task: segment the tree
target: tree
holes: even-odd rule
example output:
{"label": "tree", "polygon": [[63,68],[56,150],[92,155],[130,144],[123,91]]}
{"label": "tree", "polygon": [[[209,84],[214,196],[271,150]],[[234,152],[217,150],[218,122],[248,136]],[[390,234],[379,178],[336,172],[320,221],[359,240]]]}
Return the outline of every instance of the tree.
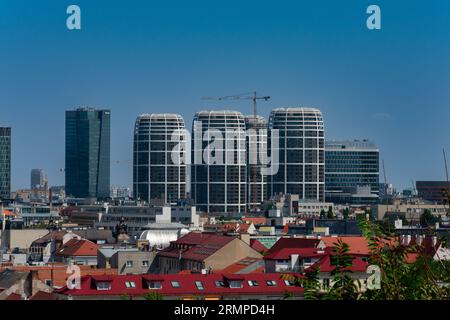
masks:
{"label": "tree", "polygon": [[435,223],[439,221],[437,217],[433,215],[429,209],[425,209],[423,213],[421,214],[420,218],[420,222],[421,226],[426,227],[434,225]]}
{"label": "tree", "polygon": [[322,209],[320,213],[320,219],[325,219],[326,215],[326,213],[324,209]]}
{"label": "tree", "polygon": [[163,300],[163,296],[162,294],[158,292],[152,291],[153,292],[149,292],[144,296],[145,300]]}
{"label": "tree", "polygon": [[334,218],[334,214],[331,206],[329,206],[327,214],[327,218],[329,219],[333,219]]}
{"label": "tree", "polygon": [[348,219],[349,218],[350,210],[349,208],[345,208],[344,210],[343,208],[343,217],[344,219]]}

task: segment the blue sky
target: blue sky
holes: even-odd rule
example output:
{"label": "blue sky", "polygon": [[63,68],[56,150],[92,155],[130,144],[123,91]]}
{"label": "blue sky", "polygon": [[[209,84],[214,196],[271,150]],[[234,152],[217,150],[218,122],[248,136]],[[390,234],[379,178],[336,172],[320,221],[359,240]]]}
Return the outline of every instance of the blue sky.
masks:
{"label": "blue sky", "polygon": [[[124,2],[97,0],[48,1],[1,0],[0,5],[0,124],[13,127],[13,188],[28,187],[30,168],[42,168],[47,171],[51,185],[64,184],[64,176],[58,169],[64,167],[64,111],[81,105],[112,109],[112,160],[132,160],[132,133],[136,115],[145,112],[174,112],[182,114],[189,128],[195,111],[203,109],[235,109],[251,114],[251,104],[247,101],[216,102],[201,100],[203,96],[227,95],[255,90],[273,99],[259,104],[260,114],[267,116],[272,108],[284,106],[312,106],[322,110],[326,123],[327,139],[368,138],[374,140],[381,148],[381,158],[385,160],[388,181],[400,187],[411,187],[411,180],[441,179],[445,177],[442,155],[443,146],[450,152],[449,128],[450,116],[450,2],[446,0],[374,1],[353,0],[339,1],[235,1],[130,1]],[[131,163],[112,164],[112,184],[131,186],[132,172]],[[366,27],[366,7],[371,4],[380,5],[382,12],[382,31],[369,31]],[[82,12],[82,31],[66,30],[66,7],[71,4],[80,5]]]}

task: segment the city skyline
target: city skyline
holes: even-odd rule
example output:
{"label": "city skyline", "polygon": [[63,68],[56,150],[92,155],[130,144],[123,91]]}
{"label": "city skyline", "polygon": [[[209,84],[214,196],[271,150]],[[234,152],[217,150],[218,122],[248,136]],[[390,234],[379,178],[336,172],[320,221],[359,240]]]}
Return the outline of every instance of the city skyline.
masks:
{"label": "city skyline", "polygon": [[9,46],[0,52],[2,72],[0,76],[0,126],[12,127],[12,190],[29,186],[29,171],[37,166],[48,173],[50,185],[64,185],[64,175],[60,170],[64,165],[64,111],[82,105],[111,109],[112,113],[111,185],[132,186],[132,164],[114,162],[132,159],[133,123],[140,113],[174,112],[182,115],[186,123],[190,123],[195,112],[204,109],[229,109],[241,111],[245,116],[252,113],[250,101],[201,101],[202,96],[225,95],[255,90],[273,99],[258,104],[258,113],[267,119],[270,111],[278,107],[301,106],[319,108],[324,115],[326,140],[355,139],[370,139],[380,147],[380,160],[385,160],[388,181],[400,188],[411,187],[411,180],[445,180],[442,148],[450,149],[446,134],[450,94],[445,86],[449,79],[450,62],[444,58],[450,54],[448,18],[450,3],[434,3],[424,7],[420,1],[410,1],[407,5],[378,1],[383,13],[383,27],[381,31],[369,31],[365,26],[367,4],[354,1],[344,4],[321,1],[314,4],[296,4],[289,2],[274,8],[264,1],[254,8],[249,4],[228,3],[226,8],[205,2],[191,8],[188,3],[150,5],[139,1],[126,12],[104,0],[93,3],[79,1],[83,12],[83,29],[79,32],[69,32],[65,27],[65,4],[23,2],[0,3],[1,26],[0,39]]}

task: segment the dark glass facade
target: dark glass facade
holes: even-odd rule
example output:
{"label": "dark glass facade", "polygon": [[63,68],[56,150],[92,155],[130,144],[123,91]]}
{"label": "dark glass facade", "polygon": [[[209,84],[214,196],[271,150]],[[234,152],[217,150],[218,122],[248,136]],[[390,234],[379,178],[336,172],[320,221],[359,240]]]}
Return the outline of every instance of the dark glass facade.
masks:
{"label": "dark glass facade", "polygon": [[[202,111],[195,114],[193,121],[192,142],[191,190],[191,195],[198,209],[211,214],[234,213],[244,213],[246,210],[247,192],[246,147],[245,124],[244,116],[240,112],[234,111]],[[205,152],[211,156],[204,156],[204,152],[213,141],[218,147],[214,151]],[[220,161],[214,162],[211,158],[220,155]],[[200,137],[200,142],[195,142],[196,138]],[[220,137],[213,133],[220,133]],[[210,134],[208,137],[207,129]]]}
{"label": "dark glass facade", "polygon": [[267,152],[267,122],[265,117],[250,115],[245,117],[246,133],[247,165],[247,203],[250,210],[259,206],[267,197],[267,175],[262,175],[261,170],[262,164],[258,155],[258,153]]}
{"label": "dark glass facade", "polygon": [[416,181],[416,187],[419,197],[425,200],[441,204],[448,202],[448,198],[447,194],[450,187],[450,183],[443,181]]}
{"label": "dark glass facade", "polygon": [[5,127],[0,127],[0,199],[10,199],[11,183],[11,128]]}
{"label": "dark glass facade", "polygon": [[[312,108],[279,108],[272,111],[269,120],[268,144],[273,158],[275,153],[278,153],[278,173],[268,177],[268,188],[269,196],[273,196],[279,194],[297,194],[302,199],[324,201],[324,190],[325,178],[324,169],[325,165],[324,144],[324,122],[320,110]],[[273,148],[271,142],[273,129],[279,130],[279,148]]]}
{"label": "dark glass facade", "polygon": [[110,191],[110,110],[97,110],[90,108],[81,108],[71,111],[66,111],[66,134],[65,138],[66,144],[65,167],[66,195],[79,198],[105,198],[109,197]]}
{"label": "dark glass facade", "polygon": [[161,200],[165,203],[172,204],[176,204],[177,200],[186,198],[186,137],[185,124],[183,119],[180,115],[174,114],[143,114],[138,117],[136,121],[134,133],[133,186],[133,191],[135,199],[143,200],[150,202],[153,200]]}
{"label": "dark glass facade", "polygon": [[326,141],[325,153],[326,165],[325,164],[326,194],[327,201],[340,202],[348,202],[349,196],[356,193],[357,187],[370,187],[370,194],[379,196],[379,150],[373,142],[366,140],[357,140],[353,141]]}

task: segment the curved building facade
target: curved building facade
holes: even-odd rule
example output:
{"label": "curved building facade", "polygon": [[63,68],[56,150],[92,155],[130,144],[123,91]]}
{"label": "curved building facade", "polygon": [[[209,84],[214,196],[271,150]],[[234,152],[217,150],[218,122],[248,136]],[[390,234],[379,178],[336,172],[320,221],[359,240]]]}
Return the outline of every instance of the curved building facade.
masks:
{"label": "curved building facade", "polygon": [[261,116],[249,115],[245,117],[246,133],[247,163],[247,201],[249,210],[254,210],[254,208],[258,208],[267,197],[267,176],[261,174],[261,169],[262,165],[261,160],[258,154],[262,152],[267,152],[267,120]]}
{"label": "curved building facade", "polygon": [[279,129],[279,144],[278,148],[271,148],[271,155],[273,159],[274,153],[278,153],[278,162],[279,170],[275,175],[269,176],[268,186],[269,196],[280,194],[298,194],[301,199],[324,201],[324,191],[325,177],[324,172],[325,162],[324,133],[324,122],[320,110],[313,108],[280,108],[272,110],[269,121],[269,146],[271,137],[271,129]]}
{"label": "curved building facade", "polygon": [[191,193],[198,210],[213,214],[230,213],[244,213],[246,209],[246,193],[247,185],[246,152],[245,122],[244,117],[239,111],[202,111],[195,114],[193,121],[192,142]]}
{"label": "curved building facade", "polygon": [[135,199],[144,200],[148,202],[160,201],[167,204],[176,204],[177,200],[186,198],[186,163],[180,159],[185,159],[186,153],[186,136],[184,120],[179,114],[142,114],[137,118],[134,131],[133,183],[133,194]]}

